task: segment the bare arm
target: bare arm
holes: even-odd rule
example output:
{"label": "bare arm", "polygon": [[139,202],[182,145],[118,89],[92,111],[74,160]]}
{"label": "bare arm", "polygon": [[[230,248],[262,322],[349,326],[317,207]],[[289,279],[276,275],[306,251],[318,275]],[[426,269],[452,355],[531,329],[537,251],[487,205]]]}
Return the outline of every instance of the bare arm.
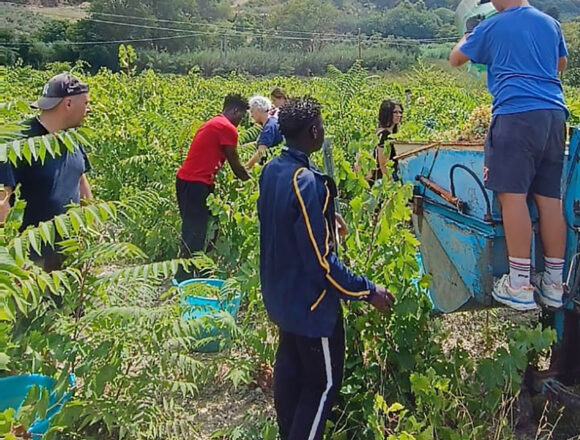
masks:
{"label": "bare arm", "polygon": [[383,175],[383,176],[387,176],[387,167],[388,159],[385,154],[385,147],[378,147],[377,150],[377,155],[379,166],[380,169]]}
{"label": "bare arm", "polygon": [[566,70],[568,62],[568,60],[566,56],[562,56],[564,57],[560,57],[558,61],[558,72],[563,72]]}
{"label": "bare arm", "polygon": [[267,149],[267,145],[259,145],[253,156],[251,158],[247,163],[245,167],[248,170],[252,168],[255,164],[259,162],[265,153]]}
{"label": "bare arm", "polygon": [[86,174],[82,174],[80,178],[79,183],[80,196],[81,200],[92,200],[93,198],[91,189],[90,185],[86,176]]}
{"label": "bare arm", "polygon": [[11,207],[10,204],[10,197],[14,188],[5,186],[0,191],[0,223],[4,223],[9,213]]}
{"label": "bare arm", "polygon": [[469,61],[469,58],[460,50],[467,38],[467,33],[456,45],[453,49],[450,54],[449,61],[452,67],[457,67],[461,66]]}
{"label": "bare arm", "polygon": [[240,179],[244,181],[249,180],[250,177],[246,169],[242,166],[236,147],[232,146],[223,146],[222,148],[225,155],[227,159],[234,174]]}

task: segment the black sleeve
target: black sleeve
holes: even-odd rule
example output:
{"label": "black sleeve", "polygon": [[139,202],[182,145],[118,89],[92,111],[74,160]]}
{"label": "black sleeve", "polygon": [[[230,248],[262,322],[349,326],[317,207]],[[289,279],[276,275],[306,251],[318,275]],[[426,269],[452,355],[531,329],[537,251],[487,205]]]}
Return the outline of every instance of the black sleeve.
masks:
{"label": "black sleeve", "polygon": [[17,182],[13,167],[10,162],[0,163],[0,185],[14,188],[18,182]]}
{"label": "black sleeve", "polygon": [[84,161],[84,173],[90,172],[92,168],[90,161],[84,149],[80,146],[79,147],[79,148],[82,154]]}
{"label": "black sleeve", "polygon": [[390,151],[389,160],[393,161],[397,154],[396,153],[394,142],[392,142],[392,139],[388,139],[390,148]]}
{"label": "black sleeve", "polygon": [[377,147],[384,148],[385,146],[385,144],[388,140],[388,133],[384,132],[379,135],[379,140],[377,146]]}

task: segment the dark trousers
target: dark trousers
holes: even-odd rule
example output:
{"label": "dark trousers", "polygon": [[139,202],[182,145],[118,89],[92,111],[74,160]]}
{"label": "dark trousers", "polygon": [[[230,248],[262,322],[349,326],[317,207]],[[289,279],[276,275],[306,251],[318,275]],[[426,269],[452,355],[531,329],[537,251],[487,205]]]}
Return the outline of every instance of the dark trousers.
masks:
{"label": "dark trousers", "polygon": [[282,440],[320,440],[323,436],[325,425],[342,384],[345,351],[344,330],[342,317],[340,315],[332,336],[328,338],[307,338],[280,330],[279,342],[274,369],[274,399],[280,433]]}
{"label": "dark trousers", "polygon": [[[59,253],[59,246],[55,245],[54,249],[49,245],[42,245],[41,250],[41,254],[36,253],[35,251],[31,251],[30,257],[33,262],[42,267],[44,271],[49,273],[56,270],[61,270],[64,259],[64,256]],[[56,241],[61,240],[57,235]]]}
{"label": "dark trousers", "polygon": [[[208,185],[198,182],[190,182],[176,178],[176,192],[180,214],[182,221],[180,254],[182,258],[189,258],[196,252],[204,250],[210,212],[207,206],[207,199],[209,194],[213,192],[213,186]],[[175,278],[179,282],[192,277],[192,274],[184,271],[181,266]]]}

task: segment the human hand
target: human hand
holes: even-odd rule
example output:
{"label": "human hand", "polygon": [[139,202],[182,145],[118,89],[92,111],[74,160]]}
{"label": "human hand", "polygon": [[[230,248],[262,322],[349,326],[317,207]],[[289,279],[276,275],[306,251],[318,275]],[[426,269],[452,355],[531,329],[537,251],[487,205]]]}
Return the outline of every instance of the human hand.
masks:
{"label": "human hand", "polygon": [[[4,198],[0,198],[0,223],[4,223],[9,213],[11,207],[10,204],[10,198],[9,196],[5,194]],[[1,193],[0,197],[2,197]]]}
{"label": "human hand", "polygon": [[337,213],[335,217],[336,217],[336,222],[338,234],[341,239],[343,239],[348,233],[349,232],[348,227],[344,219],[341,215]]}
{"label": "human hand", "polygon": [[384,286],[376,285],[376,291],[375,295],[371,296],[370,304],[378,310],[382,312],[386,312],[388,310],[393,306],[394,302],[394,298],[391,292],[389,292]]}

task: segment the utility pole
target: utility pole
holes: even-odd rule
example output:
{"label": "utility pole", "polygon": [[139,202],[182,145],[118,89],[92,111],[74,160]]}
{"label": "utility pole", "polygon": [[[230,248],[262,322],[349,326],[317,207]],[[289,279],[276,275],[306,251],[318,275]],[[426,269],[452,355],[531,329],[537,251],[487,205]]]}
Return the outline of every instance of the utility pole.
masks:
{"label": "utility pole", "polygon": [[225,31],[223,32],[221,43],[221,49],[222,55],[224,59],[226,58],[227,48],[227,35]]}
{"label": "utility pole", "polygon": [[361,61],[362,61],[362,55],[361,38],[361,30],[362,29],[358,28],[358,39],[357,37],[358,43],[358,60]]}

